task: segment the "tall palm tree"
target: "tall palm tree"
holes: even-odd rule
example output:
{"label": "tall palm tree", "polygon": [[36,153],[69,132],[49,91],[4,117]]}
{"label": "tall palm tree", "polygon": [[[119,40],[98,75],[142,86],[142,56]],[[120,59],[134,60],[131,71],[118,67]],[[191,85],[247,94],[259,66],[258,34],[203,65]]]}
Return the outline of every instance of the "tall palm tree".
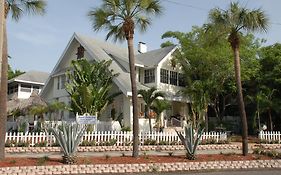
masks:
{"label": "tall palm tree", "polygon": [[145,118],[146,116],[149,120],[149,124],[150,130],[151,133],[152,129],[151,116],[149,113],[151,108],[152,103],[159,97],[163,97],[166,95],[162,92],[160,92],[154,87],[151,88],[147,90],[143,90],[143,89],[138,91],[138,94],[141,95],[145,103],[146,103],[145,108]]}
{"label": "tall palm tree", "polygon": [[107,30],[108,32],[106,39],[113,37],[115,41],[120,40],[127,40],[129,61],[130,73],[130,77],[132,93],[133,117],[133,157],[138,157],[139,153],[138,149],[139,147],[138,143],[139,141],[139,126],[137,106],[137,89],[136,84],[135,61],[133,41],[134,36],[135,28],[139,29],[144,32],[151,23],[151,16],[160,14],[162,11],[162,7],[159,0],[103,0],[101,7],[89,11],[88,15],[92,23],[93,29],[96,31],[103,29]]}
{"label": "tall palm tree", "polygon": [[[6,21],[9,13],[11,13],[12,19],[16,20],[17,21],[21,18],[23,14],[27,13],[28,14],[43,15],[45,12],[46,2],[43,0],[5,0],[4,20],[3,23],[3,42],[2,55],[1,74],[0,95],[1,96],[0,105],[0,143],[4,143],[5,137],[5,129],[7,117],[7,108],[7,79],[8,63],[7,42]],[[4,159],[4,145],[0,144],[0,159]]]}
{"label": "tall palm tree", "polygon": [[242,120],[242,125],[243,129],[242,131],[242,135],[243,155],[247,155],[248,151],[248,139],[247,141],[248,133],[247,120],[246,115],[243,98],[242,89],[241,78],[239,49],[240,45],[240,36],[242,35],[242,31],[250,32],[263,31],[267,31],[269,21],[267,17],[264,12],[260,9],[256,9],[250,10],[246,8],[240,7],[239,3],[231,3],[228,10],[224,10],[217,8],[211,10],[209,14],[209,20],[210,22],[209,27],[214,29],[222,33],[228,34],[228,40],[233,51],[234,57],[234,63],[235,75],[237,90],[237,99],[238,99],[240,115]]}

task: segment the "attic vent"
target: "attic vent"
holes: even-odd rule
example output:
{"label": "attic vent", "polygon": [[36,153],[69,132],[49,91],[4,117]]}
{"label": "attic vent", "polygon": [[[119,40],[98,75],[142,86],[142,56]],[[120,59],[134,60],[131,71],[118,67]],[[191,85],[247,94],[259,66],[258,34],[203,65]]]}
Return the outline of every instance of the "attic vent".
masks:
{"label": "attic vent", "polygon": [[83,46],[81,44],[77,49],[77,54],[76,52],[77,58],[78,59],[80,59],[84,57],[84,52],[85,50]]}

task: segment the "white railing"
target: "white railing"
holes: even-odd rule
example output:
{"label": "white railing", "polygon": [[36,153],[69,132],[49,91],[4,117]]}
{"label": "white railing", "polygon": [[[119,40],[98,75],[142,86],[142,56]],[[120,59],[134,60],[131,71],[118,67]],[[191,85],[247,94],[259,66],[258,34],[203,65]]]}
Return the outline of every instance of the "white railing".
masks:
{"label": "white railing", "polygon": [[[106,145],[105,143],[113,143],[117,146],[127,146],[132,144],[133,136],[133,132],[111,131],[98,131],[96,132],[86,132],[82,138],[82,142],[85,141],[91,142],[94,141],[96,145]],[[43,142],[45,142],[49,145],[55,144],[55,137],[51,134],[47,134],[43,132],[39,133],[6,133],[6,140],[5,138],[6,143],[14,143],[12,144],[21,143],[28,143],[29,146],[34,146]],[[179,138],[175,132],[158,132],[140,132],[140,144],[143,145],[151,144],[156,145],[167,145],[182,144]],[[202,136],[202,140],[213,140],[217,142],[221,140],[226,140],[226,134],[217,132],[205,132]]]}
{"label": "white railing", "polygon": [[280,145],[281,141],[281,132],[279,131],[260,131],[259,135],[259,139],[262,141],[271,142],[278,142]]}

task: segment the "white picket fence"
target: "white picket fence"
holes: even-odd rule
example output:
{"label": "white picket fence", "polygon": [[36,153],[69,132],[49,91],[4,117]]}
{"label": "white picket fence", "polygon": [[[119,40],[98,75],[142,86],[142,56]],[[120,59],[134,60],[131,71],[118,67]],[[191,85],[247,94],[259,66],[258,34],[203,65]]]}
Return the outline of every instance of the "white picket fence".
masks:
{"label": "white picket fence", "polygon": [[266,141],[267,142],[278,142],[280,145],[281,141],[281,132],[279,131],[260,131],[259,135],[259,139],[262,140]]}
{"label": "white picket fence", "polygon": [[[93,141],[98,145],[100,145],[103,143],[110,142],[114,140],[116,146],[124,146],[132,144],[133,136],[133,132],[111,131],[99,131],[95,132],[86,132],[81,140],[90,142]],[[6,140],[5,138],[6,143],[10,142],[15,143],[29,143],[29,146],[34,146],[39,143],[46,142],[51,146],[55,141],[55,137],[51,134],[47,134],[42,132],[40,133],[6,133]],[[147,144],[148,141],[154,141],[156,145],[163,145],[182,144],[179,138],[175,132],[150,132],[146,133],[141,131],[139,136],[140,140],[140,144],[143,145]],[[214,140],[217,142],[221,140],[226,140],[226,133],[212,132],[205,132],[202,136],[201,140]]]}

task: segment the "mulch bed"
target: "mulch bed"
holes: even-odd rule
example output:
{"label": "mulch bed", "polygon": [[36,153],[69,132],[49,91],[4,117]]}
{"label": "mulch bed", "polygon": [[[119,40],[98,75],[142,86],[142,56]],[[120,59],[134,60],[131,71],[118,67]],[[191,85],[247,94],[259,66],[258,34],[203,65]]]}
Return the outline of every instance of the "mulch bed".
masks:
{"label": "mulch bed", "polygon": [[[237,154],[223,154],[203,155],[198,155],[196,160],[189,160],[182,156],[143,156],[143,155],[137,158],[127,156],[121,157],[111,157],[107,156],[101,157],[79,157],[77,163],[78,165],[83,164],[128,164],[149,163],[165,163],[184,162],[188,162],[223,161],[232,161],[255,160],[268,160],[273,159],[266,156],[250,154],[246,156],[244,156]],[[4,167],[25,166],[32,166],[53,165],[63,165],[60,159],[50,158],[46,157],[38,158],[26,158],[10,157],[0,161],[0,167]]]}

